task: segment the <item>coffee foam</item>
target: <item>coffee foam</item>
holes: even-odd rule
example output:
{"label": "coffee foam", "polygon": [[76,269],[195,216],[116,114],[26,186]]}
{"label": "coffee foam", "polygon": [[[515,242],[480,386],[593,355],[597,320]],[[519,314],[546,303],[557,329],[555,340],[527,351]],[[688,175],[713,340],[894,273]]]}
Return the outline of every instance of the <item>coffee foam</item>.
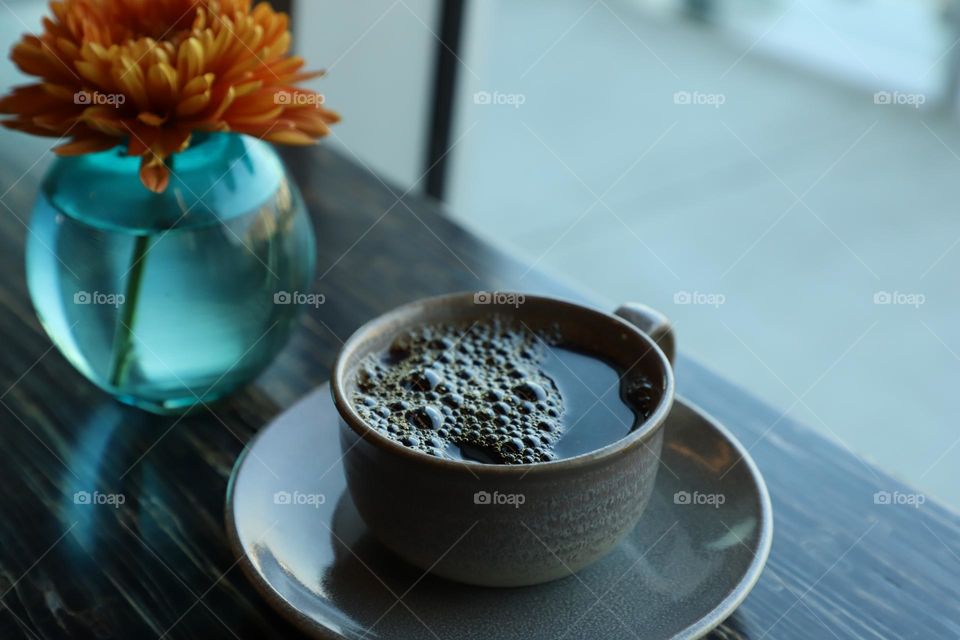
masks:
{"label": "coffee foam", "polygon": [[504,464],[545,462],[557,458],[553,447],[564,432],[564,402],[557,385],[540,369],[550,338],[496,319],[465,326],[445,324],[428,326],[398,336],[385,353],[369,355],[361,364],[353,399],[356,409],[368,424],[403,445],[434,456]]}

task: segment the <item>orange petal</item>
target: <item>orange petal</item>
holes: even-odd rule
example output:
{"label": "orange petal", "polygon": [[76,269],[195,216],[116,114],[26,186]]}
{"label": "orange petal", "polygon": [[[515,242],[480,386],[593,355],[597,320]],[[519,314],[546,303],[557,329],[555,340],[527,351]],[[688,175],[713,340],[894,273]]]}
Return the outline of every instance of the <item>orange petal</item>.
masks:
{"label": "orange petal", "polygon": [[250,115],[242,116],[225,116],[225,120],[229,122],[232,126],[241,127],[266,124],[267,125],[276,120],[280,115],[284,113],[284,107],[278,106],[267,111],[254,112]]}
{"label": "orange petal", "polygon": [[263,139],[273,142],[281,144],[295,145],[300,146],[313,144],[317,141],[315,138],[302,132],[295,130],[283,130],[279,131],[275,130],[263,136]]}
{"label": "orange petal", "polygon": [[150,66],[147,73],[147,90],[153,103],[158,103],[164,105],[169,105],[174,101],[179,88],[178,81],[178,73],[168,64],[164,63],[160,63]]}
{"label": "orange petal", "polygon": [[154,193],[161,193],[165,191],[169,183],[169,171],[162,159],[144,157],[141,162],[141,166],[139,172],[142,184]]}
{"label": "orange petal", "polygon": [[149,126],[158,127],[162,126],[167,120],[167,118],[150,112],[141,112],[136,118]]}
{"label": "orange petal", "polygon": [[114,138],[103,136],[105,137],[95,137],[75,140],[56,147],[52,150],[59,155],[66,156],[80,155],[88,153],[103,151],[116,147],[118,144],[118,140]]}
{"label": "orange petal", "polygon": [[209,90],[201,94],[192,96],[179,104],[176,109],[176,115],[183,117],[189,117],[201,111],[210,103],[211,93]]}
{"label": "orange petal", "polygon": [[205,54],[204,49],[199,39],[195,37],[191,37],[180,44],[177,53],[177,71],[180,78],[185,80],[195,78],[200,75],[204,68],[205,58]]}

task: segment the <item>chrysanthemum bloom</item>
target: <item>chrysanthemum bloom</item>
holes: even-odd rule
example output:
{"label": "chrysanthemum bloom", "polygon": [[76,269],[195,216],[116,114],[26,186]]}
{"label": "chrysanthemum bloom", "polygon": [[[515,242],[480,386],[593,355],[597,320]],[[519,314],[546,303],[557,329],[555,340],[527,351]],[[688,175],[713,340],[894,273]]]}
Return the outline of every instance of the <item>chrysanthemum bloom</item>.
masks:
{"label": "chrysanthemum bloom", "polygon": [[192,132],[233,131],[284,144],[308,144],[330,132],[328,126],[339,119],[335,113],[324,108],[322,95],[293,86],[322,73],[304,73],[302,58],[287,55],[291,41],[287,15],[275,12],[266,2],[251,6],[251,0],[64,0],[50,3],[52,17],[44,19],[42,36],[27,35],[13,48],[11,57],[21,70],[40,79],[37,83],[19,87],[0,101],[0,113],[13,115],[2,124],[15,130],[70,140],[54,149],[59,154],[72,155],[104,150],[125,142],[129,154],[141,157],[140,177],[145,187],[161,193],[170,181],[166,159],[189,146]]}

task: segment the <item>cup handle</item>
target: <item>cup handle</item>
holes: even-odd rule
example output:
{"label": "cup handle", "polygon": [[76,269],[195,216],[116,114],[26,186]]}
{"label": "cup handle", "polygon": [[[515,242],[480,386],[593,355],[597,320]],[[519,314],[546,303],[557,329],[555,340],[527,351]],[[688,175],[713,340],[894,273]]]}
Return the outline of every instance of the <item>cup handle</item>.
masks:
{"label": "cup handle", "polygon": [[615,314],[632,324],[653,339],[658,345],[673,366],[675,358],[675,336],[669,320],[666,316],[648,306],[638,303],[628,302],[619,307],[615,312]]}

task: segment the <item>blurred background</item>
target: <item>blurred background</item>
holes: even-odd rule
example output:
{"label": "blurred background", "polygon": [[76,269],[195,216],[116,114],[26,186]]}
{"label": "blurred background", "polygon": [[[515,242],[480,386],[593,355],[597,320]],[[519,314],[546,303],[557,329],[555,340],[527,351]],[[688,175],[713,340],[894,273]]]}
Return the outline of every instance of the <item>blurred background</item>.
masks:
{"label": "blurred background", "polygon": [[[329,74],[314,85],[345,118],[328,142],[404,191],[440,197],[453,217],[532,266],[563,276],[609,306],[631,299],[657,307],[673,319],[684,351],[690,355],[856,454],[955,507],[960,506],[960,431],[957,427],[960,339],[958,284],[960,261],[958,82],[960,75],[960,6],[944,0],[438,0],[278,1],[293,13],[298,50]],[[4,43],[38,27],[46,3],[29,0],[0,0]],[[39,166],[49,161],[48,140],[20,136],[23,145],[35,145]],[[3,86],[18,82],[11,64],[2,67]],[[766,436],[777,438],[776,422]]]}

